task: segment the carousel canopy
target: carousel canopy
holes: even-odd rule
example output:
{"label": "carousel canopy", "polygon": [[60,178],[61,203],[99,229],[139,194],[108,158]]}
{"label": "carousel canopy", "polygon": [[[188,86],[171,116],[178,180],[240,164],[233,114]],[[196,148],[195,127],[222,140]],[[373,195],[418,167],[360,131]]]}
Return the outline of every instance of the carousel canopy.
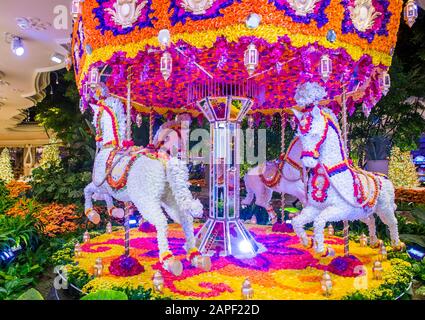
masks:
{"label": "carousel canopy", "polygon": [[195,102],[205,96],[222,96],[231,95],[252,97],[255,103],[250,111],[270,114],[296,106],[294,97],[298,84],[317,81],[327,90],[327,97],[323,103],[338,109],[343,91],[347,93],[348,110],[353,112],[355,103],[363,103],[363,107],[370,110],[388,89],[389,81],[386,71],[391,64],[403,4],[401,0],[148,0],[86,0],[82,2],[74,0],[75,21],[73,35],[73,55],[76,77],[84,100],[88,101],[91,70],[98,69],[101,81],[106,83],[112,94],[125,99],[127,95],[127,83],[130,78],[133,106],[140,112],[147,112],[152,109],[161,114],[169,112],[199,112]]}

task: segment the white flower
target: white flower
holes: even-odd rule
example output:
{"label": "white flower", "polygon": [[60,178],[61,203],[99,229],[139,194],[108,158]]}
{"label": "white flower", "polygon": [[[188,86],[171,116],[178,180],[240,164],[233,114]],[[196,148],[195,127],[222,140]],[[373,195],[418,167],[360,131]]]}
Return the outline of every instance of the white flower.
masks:
{"label": "white flower", "polygon": [[294,98],[297,103],[299,107],[305,107],[309,105],[317,105],[323,98],[327,96],[326,90],[320,85],[316,82],[307,82],[298,86]]}

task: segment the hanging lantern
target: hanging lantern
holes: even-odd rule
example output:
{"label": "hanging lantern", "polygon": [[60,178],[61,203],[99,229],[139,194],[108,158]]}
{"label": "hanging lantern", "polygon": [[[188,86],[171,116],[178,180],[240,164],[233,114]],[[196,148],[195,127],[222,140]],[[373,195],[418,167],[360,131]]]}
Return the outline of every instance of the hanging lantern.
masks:
{"label": "hanging lantern", "polygon": [[255,124],[255,120],[253,116],[251,114],[248,118],[247,123],[249,128],[252,129],[253,129]]}
{"label": "hanging lantern", "polygon": [[333,236],[334,234],[334,228],[332,224],[329,224],[328,229],[328,234],[329,236]]}
{"label": "hanging lantern", "polygon": [[381,262],[379,261],[375,261],[372,268],[373,274],[373,279],[376,280],[382,280],[383,272],[383,267]]}
{"label": "hanging lantern", "polygon": [[248,73],[251,77],[254,74],[255,70],[258,65],[259,55],[258,51],[256,47],[252,42],[248,47],[244,54],[244,63]]}
{"label": "hanging lantern", "polygon": [[143,118],[141,113],[138,113],[136,117],[136,124],[139,129],[142,126],[143,122]]}
{"label": "hanging lantern", "polygon": [[320,64],[320,73],[323,80],[325,82],[328,80],[332,71],[332,61],[329,57],[328,55],[324,55],[321,57]]}
{"label": "hanging lantern", "polygon": [[322,277],[321,284],[322,291],[325,296],[328,297],[332,294],[332,280],[328,272],[326,271],[325,271]]}
{"label": "hanging lantern", "polygon": [[99,277],[102,276],[103,268],[102,258],[97,258],[95,263],[94,270],[94,275],[95,277]]}
{"label": "hanging lantern", "polygon": [[80,0],[74,0],[72,1],[71,10],[71,15],[74,21],[78,18],[81,12]]}
{"label": "hanging lantern", "polygon": [[74,247],[74,255],[77,259],[78,258],[82,256],[82,251],[81,246],[79,242],[77,242]]}
{"label": "hanging lantern", "polygon": [[408,0],[404,8],[404,19],[406,24],[410,27],[412,27],[416,20],[418,16],[418,9],[415,0]]}
{"label": "hanging lantern", "polygon": [[85,231],[83,235],[83,241],[84,243],[88,243],[90,240],[90,235],[88,231]]}
{"label": "hanging lantern", "polygon": [[379,82],[382,92],[384,96],[388,93],[391,86],[391,79],[389,74],[387,73],[389,72],[384,71],[380,77]]}
{"label": "hanging lantern", "polygon": [[241,293],[242,295],[242,299],[246,300],[250,300],[254,298],[253,297],[254,291],[250,282],[248,278],[246,279],[245,279],[242,285]]}
{"label": "hanging lantern", "polygon": [[106,233],[108,234],[112,233],[112,226],[111,222],[108,222],[106,226]]}
{"label": "hanging lantern", "polygon": [[368,241],[368,240],[367,236],[363,233],[360,237],[360,246],[363,247],[367,247]]}
{"label": "hanging lantern", "polygon": [[160,65],[160,70],[165,81],[167,81],[171,75],[172,71],[172,58],[170,53],[166,51],[165,51],[162,56],[161,58]]}
{"label": "hanging lantern", "polygon": [[92,68],[89,75],[89,80],[88,82],[91,88],[95,88],[98,85],[99,81],[99,70],[96,68]]}
{"label": "hanging lantern", "polygon": [[164,280],[162,275],[160,271],[156,271],[153,278],[153,286],[154,292],[161,293],[162,293],[163,288],[164,284]]}
{"label": "hanging lantern", "polygon": [[385,245],[382,245],[379,250],[378,259],[379,261],[383,261],[387,260],[387,251]]}

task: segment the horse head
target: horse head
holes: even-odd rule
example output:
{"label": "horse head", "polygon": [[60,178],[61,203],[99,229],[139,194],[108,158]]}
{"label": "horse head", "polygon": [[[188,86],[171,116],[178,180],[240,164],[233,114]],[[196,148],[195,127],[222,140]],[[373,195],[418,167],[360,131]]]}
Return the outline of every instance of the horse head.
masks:
{"label": "horse head", "polygon": [[327,120],[322,110],[317,105],[310,111],[300,112],[296,110],[293,110],[298,123],[298,130],[297,134],[302,144],[302,149],[301,157],[303,165],[308,168],[313,168],[317,166],[320,156],[320,149],[324,142],[327,134]]}

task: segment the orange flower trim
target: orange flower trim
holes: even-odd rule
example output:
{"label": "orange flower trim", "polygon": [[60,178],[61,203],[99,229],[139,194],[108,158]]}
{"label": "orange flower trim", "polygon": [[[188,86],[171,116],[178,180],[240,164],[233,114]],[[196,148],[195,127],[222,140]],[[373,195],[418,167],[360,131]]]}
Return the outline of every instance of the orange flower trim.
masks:
{"label": "orange flower trim", "polygon": [[16,198],[24,194],[25,194],[26,191],[31,189],[31,186],[24,182],[14,180],[10,182],[6,185],[6,187],[10,193],[10,197],[15,198]]}

